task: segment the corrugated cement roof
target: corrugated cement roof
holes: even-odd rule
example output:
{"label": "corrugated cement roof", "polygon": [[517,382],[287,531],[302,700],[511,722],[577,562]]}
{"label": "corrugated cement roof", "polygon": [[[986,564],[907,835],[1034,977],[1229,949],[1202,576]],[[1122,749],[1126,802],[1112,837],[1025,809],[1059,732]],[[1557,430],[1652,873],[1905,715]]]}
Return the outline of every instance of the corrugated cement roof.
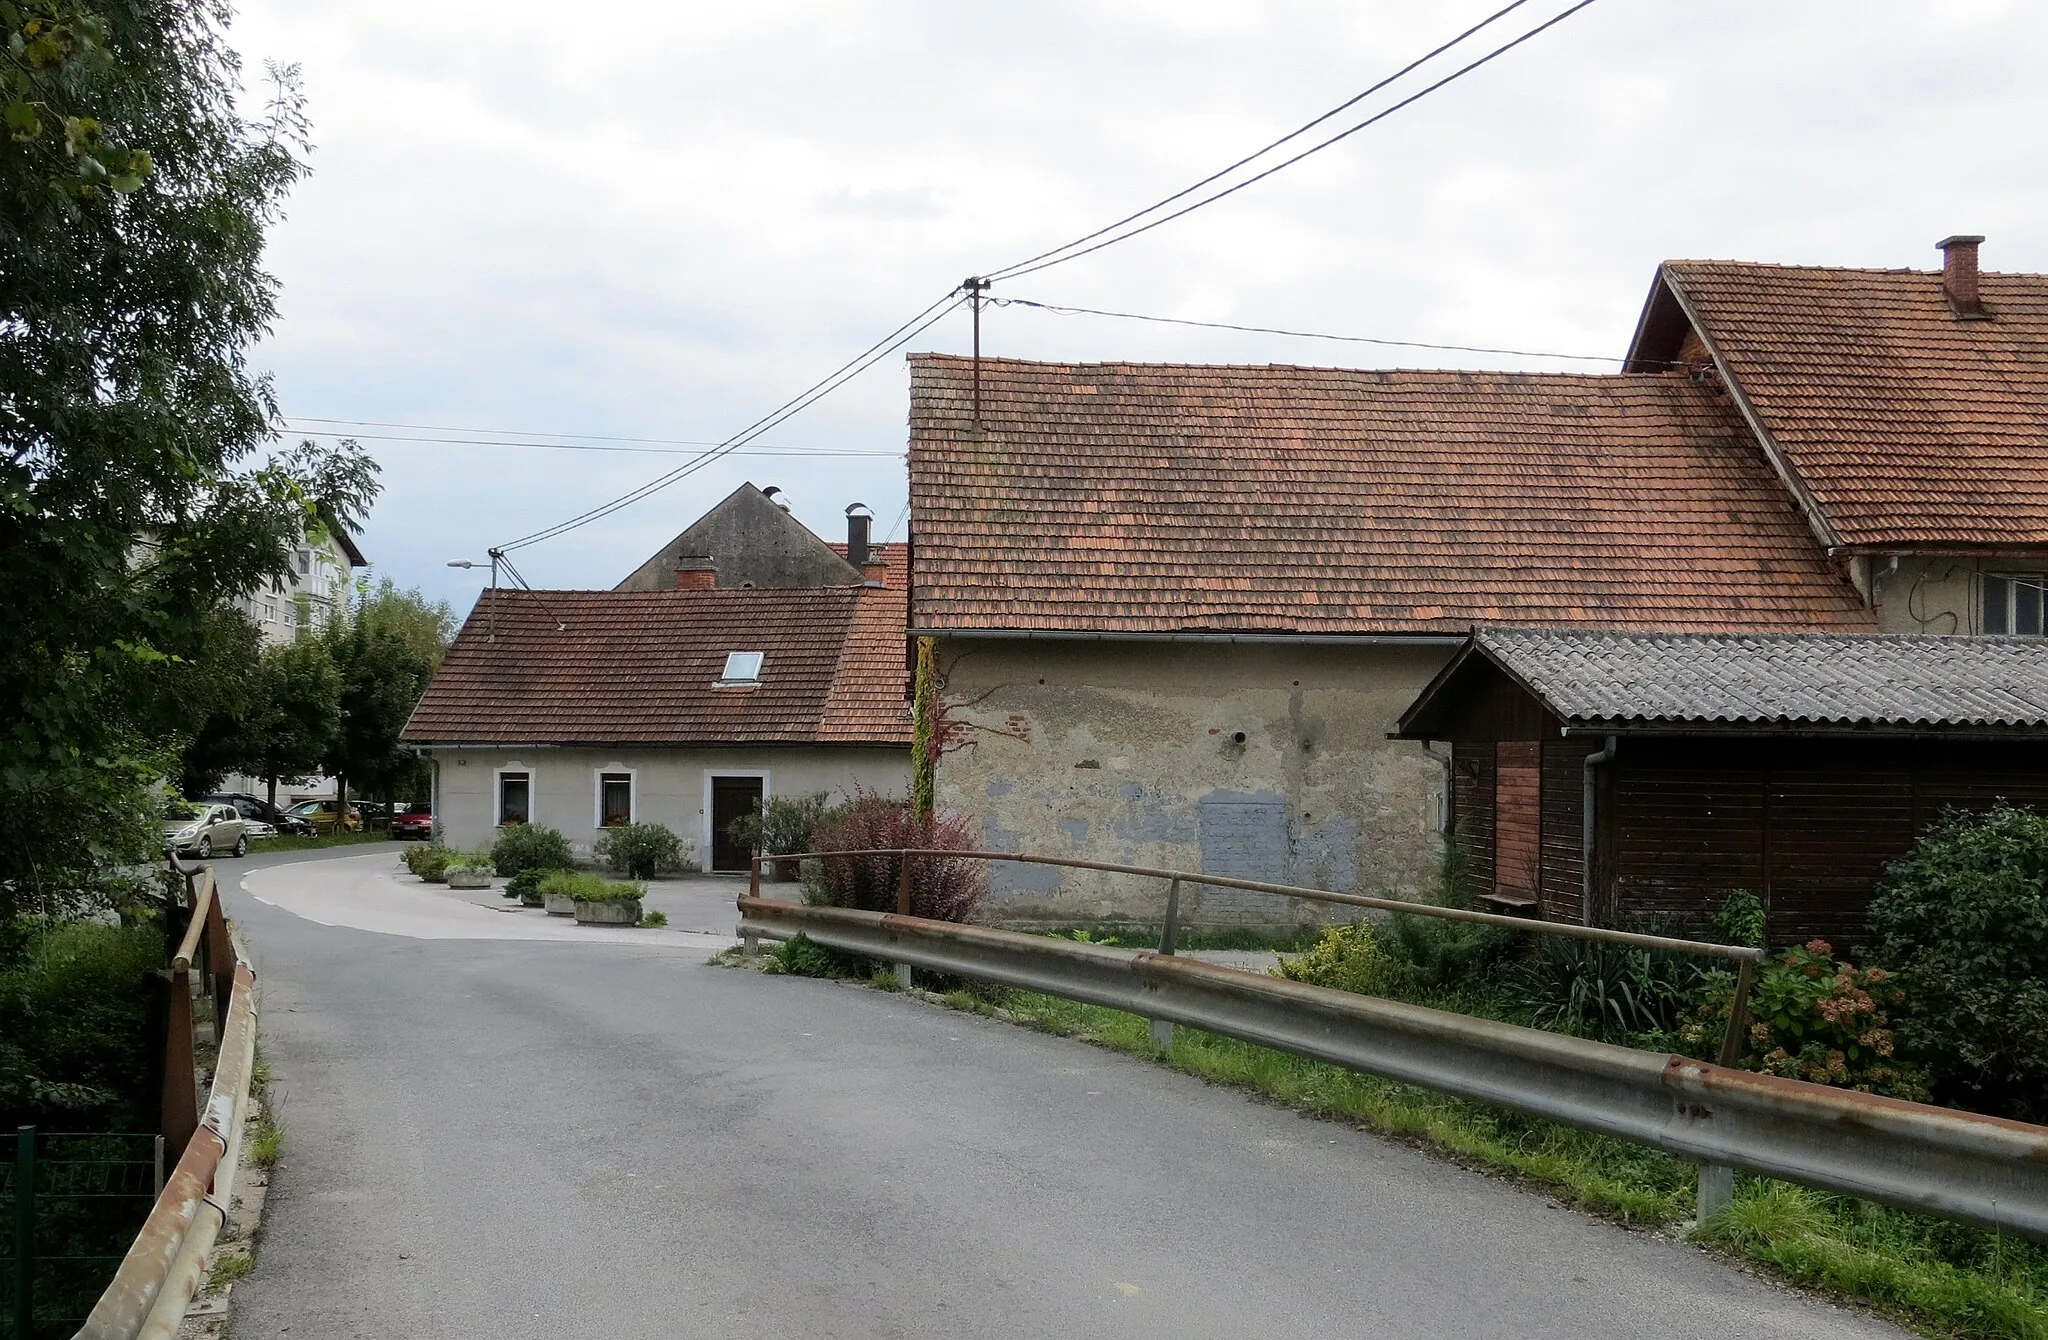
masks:
{"label": "corrugated cement roof", "polygon": [[1474,635],[1477,646],[1531,689],[1552,711],[1569,722],[1716,723],[1759,726],[1904,727],[2048,727],[2048,639],[2020,637],[1950,637],[1911,635],[1723,635],[1488,629]]}

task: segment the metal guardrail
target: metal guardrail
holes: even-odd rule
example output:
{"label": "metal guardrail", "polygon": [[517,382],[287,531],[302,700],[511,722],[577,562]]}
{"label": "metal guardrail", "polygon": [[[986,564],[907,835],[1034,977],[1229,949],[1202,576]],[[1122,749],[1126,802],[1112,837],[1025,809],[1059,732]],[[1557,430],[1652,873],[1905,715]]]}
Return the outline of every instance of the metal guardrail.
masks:
{"label": "metal guardrail", "polygon": [[[226,1218],[236,1176],[253,1069],[256,1030],[253,970],[242,947],[222,917],[211,866],[189,872],[172,858],[173,871],[187,876],[191,922],[170,968],[171,1028],[166,1051],[166,1136],[181,1091],[185,1108],[195,1106],[189,974],[198,955],[212,976],[220,1028],[213,1080],[203,1116],[196,1115],[176,1166],[116,1274],[74,1340],[166,1340],[173,1336],[203,1281],[206,1259]],[[183,1070],[172,1069],[182,1051]]]}
{"label": "metal guardrail", "polygon": [[1308,985],[1149,951],[1133,951],[906,916],[804,905],[759,898],[757,888],[738,902],[743,937],[787,939],[800,931],[821,944],[861,955],[1050,994],[1189,1026],[1655,1147],[1709,1169],[1734,1168],[2048,1241],[2048,1128],[1801,1082]]}
{"label": "metal guardrail", "polygon": [[750,897],[760,897],[762,867],[770,863],[859,858],[894,858],[898,861],[897,914],[912,915],[913,858],[947,858],[1026,864],[1136,875],[1168,881],[1164,921],[1158,953],[1171,956],[1176,952],[1180,886],[1186,884],[1240,889],[1314,901],[1624,946],[1655,952],[1670,952],[1735,962],[1738,966],[1729,1019],[1724,1028],[1718,1055],[1720,1064],[1731,1067],[1740,1058],[1757,968],[1768,956],[1764,949],[1641,933],[1568,922],[1554,922],[1388,898],[1351,894],[1211,874],[1032,854],[909,848],[779,854],[755,857],[750,864]]}

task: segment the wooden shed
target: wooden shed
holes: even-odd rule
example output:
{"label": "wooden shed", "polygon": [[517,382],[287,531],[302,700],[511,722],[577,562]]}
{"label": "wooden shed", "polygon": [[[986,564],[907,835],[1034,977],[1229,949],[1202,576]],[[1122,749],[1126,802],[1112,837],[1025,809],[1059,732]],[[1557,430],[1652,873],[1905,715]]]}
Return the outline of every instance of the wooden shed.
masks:
{"label": "wooden shed", "polygon": [[2048,640],[2038,638],[1796,634],[1718,635],[1493,629],[1476,632],[1401,718],[1396,737],[1449,744],[1453,823],[1482,900],[1547,918],[1614,924],[1649,917],[1697,923],[1738,888],[1765,900],[1773,945],[1819,937],[1854,944],[1880,874],[1948,807],[1984,808],[1999,798],[2048,810]]}

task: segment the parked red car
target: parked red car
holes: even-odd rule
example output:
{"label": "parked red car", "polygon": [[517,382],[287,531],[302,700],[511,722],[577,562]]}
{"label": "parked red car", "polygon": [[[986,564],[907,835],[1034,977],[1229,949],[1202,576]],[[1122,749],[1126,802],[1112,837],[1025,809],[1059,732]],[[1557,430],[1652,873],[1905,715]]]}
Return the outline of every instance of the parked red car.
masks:
{"label": "parked red car", "polygon": [[432,839],[434,818],[430,806],[414,805],[392,815],[390,822],[390,834],[393,839],[417,838],[423,840]]}

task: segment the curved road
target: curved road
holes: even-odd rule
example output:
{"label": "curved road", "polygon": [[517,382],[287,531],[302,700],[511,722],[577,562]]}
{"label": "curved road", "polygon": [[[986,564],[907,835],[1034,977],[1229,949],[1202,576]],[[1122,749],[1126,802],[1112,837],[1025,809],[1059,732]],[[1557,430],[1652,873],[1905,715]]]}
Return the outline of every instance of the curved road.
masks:
{"label": "curved road", "polygon": [[1313,1121],[1122,1055],[854,987],[704,967],[713,937],[586,930],[505,914],[408,881],[384,851],[219,868],[261,979],[262,1040],[285,1104],[286,1151],[272,1186],[257,1270],[234,1290],[236,1340],[809,1337],[1605,1337],[1824,1340],[1901,1335],[1881,1323],[1755,1279],[1689,1247],[1609,1225],[1349,1127]]}

